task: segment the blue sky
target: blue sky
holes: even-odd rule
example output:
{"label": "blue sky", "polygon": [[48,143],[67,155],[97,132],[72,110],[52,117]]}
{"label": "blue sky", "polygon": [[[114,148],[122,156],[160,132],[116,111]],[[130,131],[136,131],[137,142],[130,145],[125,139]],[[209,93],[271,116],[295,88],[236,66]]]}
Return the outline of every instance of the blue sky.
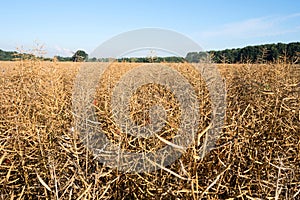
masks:
{"label": "blue sky", "polygon": [[193,1],[185,0],[118,0],[103,1],[89,0],[51,0],[25,0],[10,0],[1,2],[0,13],[1,22],[0,37],[0,49],[11,50],[22,47],[26,50],[31,48],[36,42],[44,45],[48,56],[58,55],[69,56],[78,49],[82,49],[89,53],[103,42],[120,33],[136,29],[148,27],[163,28],[179,32],[191,38],[206,50],[243,47],[249,45],[269,43],[300,41],[300,1],[294,0],[264,0],[222,0]]}

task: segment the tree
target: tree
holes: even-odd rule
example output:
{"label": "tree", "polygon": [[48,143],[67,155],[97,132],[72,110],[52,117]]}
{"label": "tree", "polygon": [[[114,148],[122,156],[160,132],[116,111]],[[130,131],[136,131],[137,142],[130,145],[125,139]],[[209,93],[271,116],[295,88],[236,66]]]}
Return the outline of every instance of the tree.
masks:
{"label": "tree", "polygon": [[271,62],[275,62],[274,63],[278,61],[279,57],[279,53],[278,50],[275,45],[272,45],[269,50],[269,54],[264,59]]}
{"label": "tree", "polygon": [[97,62],[97,58],[95,57],[88,59],[89,62]]}
{"label": "tree", "polygon": [[76,52],[72,57],[72,61],[75,62],[80,62],[87,61],[88,59],[88,55],[85,51],[81,50],[77,50]]}

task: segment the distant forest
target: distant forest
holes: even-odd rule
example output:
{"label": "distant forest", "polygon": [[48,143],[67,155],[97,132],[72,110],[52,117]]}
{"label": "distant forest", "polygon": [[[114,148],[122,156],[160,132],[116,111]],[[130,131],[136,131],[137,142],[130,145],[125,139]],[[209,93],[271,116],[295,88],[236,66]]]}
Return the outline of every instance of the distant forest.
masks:
{"label": "distant forest", "polygon": [[43,60],[52,60],[51,58],[37,57],[35,55],[26,53],[20,53],[16,51],[4,51],[0,49],[0,61],[14,61],[24,59],[22,60],[27,60],[35,58]]}
{"label": "distant forest", "polygon": [[[273,63],[284,62],[295,63],[300,64],[300,42],[294,42],[286,44],[282,43],[272,44],[267,44],[251,46],[247,46],[243,48],[229,49],[221,50],[217,51],[199,52],[191,52],[187,54],[185,58],[179,57],[140,57],[122,58],[116,60],[119,62],[138,62],[142,63],[157,62],[173,62],[178,63],[187,61],[196,63],[208,57],[215,63]],[[96,61],[106,62],[112,59],[108,58],[88,58],[88,55],[83,50],[78,50],[72,57],[68,57],[56,56],[53,58],[46,58],[40,57],[38,58],[44,60],[69,61],[80,61],[98,62]],[[21,54],[15,51],[4,51],[0,49],[0,60],[5,61],[11,61],[20,59],[24,58],[29,59],[36,56],[29,54]]]}
{"label": "distant forest", "polygon": [[300,63],[300,42],[294,42],[287,44],[282,43],[272,44],[268,44],[252,46],[248,46],[243,48],[231,49],[227,49],[219,51],[197,52],[191,52],[186,55],[186,60],[190,62],[198,62],[204,57],[209,56],[214,63],[268,63],[273,62],[271,63],[281,62]]}

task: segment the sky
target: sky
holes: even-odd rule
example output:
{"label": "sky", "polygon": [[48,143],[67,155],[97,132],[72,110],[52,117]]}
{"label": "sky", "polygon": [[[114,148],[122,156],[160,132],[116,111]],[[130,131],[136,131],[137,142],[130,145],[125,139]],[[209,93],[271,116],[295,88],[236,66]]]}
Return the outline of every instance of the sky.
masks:
{"label": "sky", "polygon": [[10,0],[1,2],[0,13],[1,24],[0,33],[0,50],[13,50],[22,49],[28,51],[37,45],[43,47],[49,57],[56,55],[71,56],[76,50],[80,49],[90,53],[102,43],[119,34],[136,29],[147,28],[159,28],[175,31],[188,37],[197,43],[205,50],[218,50],[230,48],[238,48],[253,45],[282,42],[287,43],[300,41],[300,1],[294,0],[195,0],[114,0],[107,1],[101,0],[25,0]]}

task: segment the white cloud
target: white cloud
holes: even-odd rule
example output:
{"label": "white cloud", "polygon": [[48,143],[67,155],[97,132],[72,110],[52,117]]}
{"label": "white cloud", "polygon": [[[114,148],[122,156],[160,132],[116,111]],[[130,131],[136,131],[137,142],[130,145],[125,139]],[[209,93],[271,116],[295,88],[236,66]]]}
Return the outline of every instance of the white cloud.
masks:
{"label": "white cloud", "polygon": [[299,28],[297,26],[286,26],[285,23],[294,18],[300,18],[300,13],[296,13],[291,15],[281,16],[270,16],[258,18],[254,18],[232,23],[226,24],[212,30],[205,31],[200,33],[200,37],[204,39],[210,38],[221,37],[226,37],[233,38],[231,37],[240,38],[248,38],[261,37],[274,36],[288,33],[293,32],[298,32]]}
{"label": "white cloud", "polygon": [[55,45],[54,49],[56,54],[54,55],[66,56],[70,56],[74,55],[74,51],[70,50],[71,49],[61,47],[57,45]]}
{"label": "white cloud", "polygon": [[287,20],[293,18],[295,18],[300,17],[300,13],[294,13],[289,15],[283,16],[280,17],[280,18],[282,21]]}
{"label": "white cloud", "polygon": [[[50,57],[50,58],[54,56],[70,57],[73,56],[78,49],[76,48],[73,49],[69,48],[62,47],[58,45],[49,46],[51,45],[47,46],[45,50],[46,50],[46,55],[44,56],[49,57]],[[79,50],[83,50],[88,53],[85,49],[81,49]],[[75,49],[77,50],[74,50]]]}

